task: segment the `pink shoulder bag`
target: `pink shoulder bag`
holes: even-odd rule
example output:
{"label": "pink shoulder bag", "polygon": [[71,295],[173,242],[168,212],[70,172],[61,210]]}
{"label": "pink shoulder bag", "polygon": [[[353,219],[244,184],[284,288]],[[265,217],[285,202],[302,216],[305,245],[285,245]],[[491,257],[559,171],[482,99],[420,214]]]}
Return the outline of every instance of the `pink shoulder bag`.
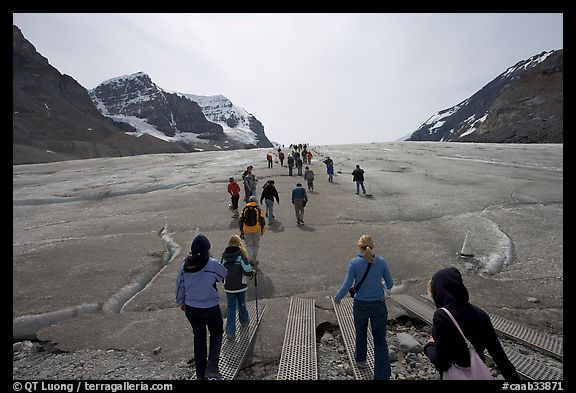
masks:
{"label": "pink shoulder bag", "polygon": [[491,372],[482,360],[481,360],[473,346],[464,335],[459,325],[449,311],[445,308],[440,308],[446,312],[464,339],[469,350],[470,356],[470,367],[461,367],[453,363],[448,370],[443,372],[443,380],[493,380],[494,378]]}

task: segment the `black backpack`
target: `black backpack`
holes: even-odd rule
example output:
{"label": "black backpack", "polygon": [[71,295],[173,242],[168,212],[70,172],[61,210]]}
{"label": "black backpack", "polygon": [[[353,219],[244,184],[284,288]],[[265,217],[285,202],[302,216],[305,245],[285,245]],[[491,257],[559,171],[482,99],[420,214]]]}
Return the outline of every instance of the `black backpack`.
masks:
{"label": "black backpack", "polygon": [[243,210],[242,216],[243,218],[244,225],[249,226],[255,226],[258,222],[259,214],[259,210],[257,207],[253,206],[246,206]]}

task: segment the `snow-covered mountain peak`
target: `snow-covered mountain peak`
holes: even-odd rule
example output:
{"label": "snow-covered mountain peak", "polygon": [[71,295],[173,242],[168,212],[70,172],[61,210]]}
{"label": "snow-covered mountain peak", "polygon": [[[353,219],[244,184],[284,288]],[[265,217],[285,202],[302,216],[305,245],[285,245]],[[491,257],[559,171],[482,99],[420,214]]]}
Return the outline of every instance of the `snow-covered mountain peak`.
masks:
{"label": "snow-covered mountain peak", "polygon": [[140,134],[149,134],[164,140],[171,141],[175,138],[190,140],[198,143],[205,141],[225,142],[237,146],[267,147],[272,146],[265,136],[262,124],[253,116],[244,109],[235,105],[223,95],[205,96],[175,92],[164,90],[154,84],[148,75],[142,71],[132,74],[113,78],[106,81],[89,91],[90,97],[101,113],[118,121],[128,123]]}
{"label": "snow-covered mountain peak", "polygon": [[107,85],[112,85],[116,84],[119,85],[124,85],[134,83],[139,83],[143,85],[152,85],[158,88],[152,81],[150,77],[146,73],[142,72],[138,72],[136,73],[112,78],[103,82],[95,88],[89,91],[95,90],[98,86]]}
{"label": "snow-covered mountain peak", "polygon": [[208,120],[222,126],[225,134],[235,140],[252,145],[256,145],[259,140],[258,134],[251,129],[253,116],[243,108],[235,105],[227,98],[222,95],[205,96],[176,92],[173,93],[197,103]]}

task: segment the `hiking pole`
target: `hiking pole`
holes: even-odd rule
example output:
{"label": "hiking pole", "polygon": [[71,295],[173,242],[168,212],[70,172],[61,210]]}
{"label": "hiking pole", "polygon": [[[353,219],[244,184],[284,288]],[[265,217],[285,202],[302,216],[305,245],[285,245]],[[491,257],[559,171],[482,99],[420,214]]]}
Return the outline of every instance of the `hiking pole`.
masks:
{"label": "hiking pole", "polygon": [[255,285],[255,296],[256,314],[256,321],[258,324],[259,318],[258,304],[258,300],[257,281],[257,277],[258,273],[255,271],[254,279]]}

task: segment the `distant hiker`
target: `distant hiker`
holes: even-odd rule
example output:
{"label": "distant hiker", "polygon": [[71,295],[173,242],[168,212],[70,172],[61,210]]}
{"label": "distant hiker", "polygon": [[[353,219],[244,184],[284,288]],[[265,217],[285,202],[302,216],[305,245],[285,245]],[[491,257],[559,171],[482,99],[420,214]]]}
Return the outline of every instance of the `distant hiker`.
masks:
{"label": "distant hiker", "polygon": [[228,245],[222,254],[221,263],[227,268],[227,274],[224,285],[227,298],[227,319],[225,331],[227,339],[234,340],[236,331],[236,305],[238,305],[238,318],[242,327],[248,326],[249,322],[249,316],[245,301],[245,292],[247,288],[247,279],[253,277],[255,273],[249,264],[247,250],[241,238],[237,235],[232,235],[229,240]]}
{"label": "distant hiker", "polygon": [[295,160],[295,164],[297,169],[297,174],[298,176],[302,176],[303,174],[302,172],[303,162],[299,155]]}
{"label": "distant hiker", "polygon": [[278,154],[281,166],[283,167],[283,163],[285,156],[283,152],[279,148],[279,150]]}
{"label": "distant hiker", "polygon": [[258,181],[256,177],[252,171],[250,171],[247,175],[245,179],[245,184],[247,184],[250,190],[250,196],[256,196],[257,194],[257,183]]}
{"label": "distant hiker", "polygon": [[302,151],[301,157],[302,157],[303,164],[307,164],[308,163],[307,160],[307,156],[308,158],[307,154],[308,152],[306,148],[304,147]]}
{"label": "distant hiker", "polygon": [[268,168],[273,168],[273,155],[269,152],[266,156],[266,158],[268,162]]}
{"label": "distant hiker", "polygon": [[325,163],[328,176],[328,180],[329,182],[333,182],[334,168],[333,164],[334,164],[332,159],[328,156],[327,157],[323,162]]}
{"label": "distant hiker", "polygon": [[243,172],[242,176],[245,194],[244,202],[248,202],[248,200],[251,195],[251,191],[249,183],[247,179],[246,178],[253,168],[253,166],[251,165],[246,167],[248,168]]}
{"label": "distant hiker", "polygon": [[293,155],[294,154],[289,154],[289,155],[287,159],[287,163],[289,172],[289,176],[292,176],[293,174],[293,167],[295,163],[295,161]]}
{"label": "distant hiker", "polygon": [[240,187],[233,177],[230,177],[227,189],[229,194],[231,195],[231,206],[230,204],[231,209],[234,213],[232,217],[235,218],[239,216],[238,210],[238,206]]}
{"label": "distant hiker", "polygon": [[266,207],[267,215],[270,225],[275,217],[273,214],[274,202],[274,197],[279,205],[279,196],[277,190],[274,185],[275,184],[274,180],[270,180],[265,184],[260,200],[260,205],[264,201]]}
{"label": "distant hiker", "polygon": [[307,184],[308,190],[313,191],[314,189],[314,172],[307,166],[305,167],[304,178],[307,182]]}
{"label": "distant hiker", "polygon": [[374,244],[370,235],[362,235],[356,244],[359,250],[358,255],[349,261],[347,273],[341,287],[334,297],[335,304],[339,304],[342,298],[347,295],[354,284],[355,293],[353,297],[353,315],[356,338],[355,359],[358,367],[365,367],[367,355],[367,338],[368,324],[370,323],[374,346],[374,380],[389,380],[391,373],[388,346],[386,338],[388,312],[385,300],[385,293],[383,285],[388,289],[392,288],[394,283],[386,261],[381,257],[373,254]]}
{"label": "distant hiker", "polygon": [[510,361],[502,346],[489,316],[485,311],[469,302],[469,293],[463,282],[462,275],[456,267],[447,267],[436,272],[428,282],[428,293],[432,298],[436,307],[432,317],[432,336],[424,346],[424,353],[440,373],[440,379],[449,379],[444,376],[451,366],[470,367],[470,354],[463,338],[448,314],[442,308],[447,309],[459,325],[464,336],[472,344],[481,360],[484,361],[486,349],[506,381],[517,382],[521,380],[514,366]]}
{"label": "distant hiker", "polygon": [[304,224],[303,218],[304,216],[304,209],[307,203],[308,199],[307,193],[305,189],[303,188],[301,183],[297,183],[296,188],[293,189],[292,194],[292,204],[294,205],[296,218],[297,220],[297,224]]}
{"label": "distant hiker", "polygon": [[265,221],[260,208],[258,205],[256,196],[250,196],[249,201],[243,209],[241,213],[239,221],[240,231],[240,236],[244,239],[248,254],[249,263],[254,266],[258,265],[258,261],[257,256],[259,248],[260,237],[263,236],[265,229]]}
{"label": "distant hiker", "polygon": [[[193,334],[195,366],[197,379],[223,379],[218,367],[222,343],[223,329],[223,318],[220,306],[220,299],[216,284],[218,281],[222,282],[227,276],[227,269],[215,259],[210,256],[211,243],[204,235],[200,234],[193,239],[190,253],[184,260],[179,270],[176,280],[176,302],[184,312],[192,327]],[[207,328],[209,332],[209,348],[207,353]]]}
{"label": "distant hiker", "polygon": [[311,151],[312,150],[308,150],[307,154],[307,158],[308,164],[311,164],[311,162],[313,155]]}
{"label": "distant hiker", "polygon": [[363,183],[364,181],[364,170],[361,169],[359,165],[356,165],[356,167],[351,174],[353,175],[353,181],[356,182],[356,193],[354,194],[358,195],[360,187],[361,187],[364,195],[366,195],[366,191]]}

